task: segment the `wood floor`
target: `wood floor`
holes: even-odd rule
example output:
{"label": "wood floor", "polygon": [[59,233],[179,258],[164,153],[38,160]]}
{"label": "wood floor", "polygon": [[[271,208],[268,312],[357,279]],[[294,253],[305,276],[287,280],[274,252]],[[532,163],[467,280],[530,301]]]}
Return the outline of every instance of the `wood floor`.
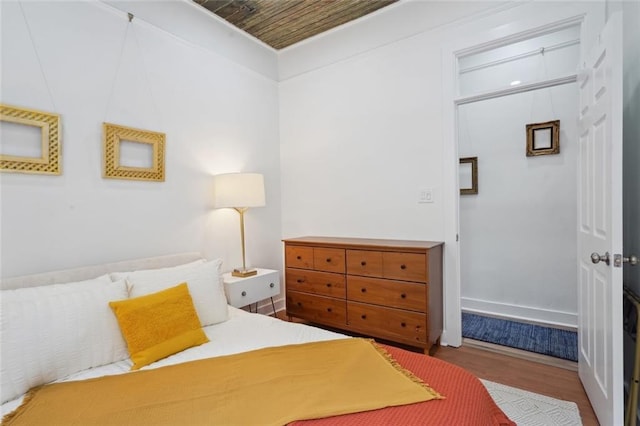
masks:
{"label": "wood floor", "polygon": [[[506,348],[504,350],[463,343],[461,347],[457,348],[443,346],[437,349],[433,356],[464,368],[480,378],[536,393],[563,400],[575,402],[579,409],[582,420],[584,426],[593,426],[599,424],[575,369],[561,362],[556,366],[547,360],[535,357],[526,359],[527,355],[519,354]],[[281,311],[277,315],[280,319],[287,320],[286,315]]]}
{"label": "wood floor", "polygon": [[463,344],[460,348],[446,347],[441,347],[434,353],[435,357],[460,366],[471,372],[480,378],[544,395],[563,400],[575,402],[578,406],[584,426],[590,426],[599,424],[580,381],[577,372],[569,369],[549,365],[516,357],[511,354],[501,353],[481,348]]}

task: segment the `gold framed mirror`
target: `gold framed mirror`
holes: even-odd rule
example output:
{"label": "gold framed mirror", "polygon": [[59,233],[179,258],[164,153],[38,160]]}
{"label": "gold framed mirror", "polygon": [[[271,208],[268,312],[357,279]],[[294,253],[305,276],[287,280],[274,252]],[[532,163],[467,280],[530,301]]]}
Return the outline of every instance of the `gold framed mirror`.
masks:
{"label": "gold framed mirror", "polygon": [[459,159],[459,175],[460,195],[469,195],[478,194],[478,157],[465,157]]}
{"label": "gold framed mirror", "polygon": [[[163,182],[165,178],[165,134],[108,123],[103,123],[103,177],[113,179],[156,181]],[[131,159],[126,158],[122,155],[125,151],[142,153],[142,157]],[[144,153],[148,151],[148,156]]]}
{"label": "gold framed mirror", "polygon": [[530,124],[526,125],[527,139],[526,156],[533,156],[559,154],[560,152],[559,133],[560,121],[557,120],[547,122]]}
{"label": "gold framed mirror", "polygon": [[[15,130],[7,137],[2,137],[3,141],[0,148],[0,171],[7,172],[28,173],[60,175],[62,171],[62,157],[60,116],[54,113],[0,104],[0,120],[3,126],[3,133],[5,133],[5,124]],[[35,129],[39,134],[39,142],[34,150],[25,149],[29,131]]]}

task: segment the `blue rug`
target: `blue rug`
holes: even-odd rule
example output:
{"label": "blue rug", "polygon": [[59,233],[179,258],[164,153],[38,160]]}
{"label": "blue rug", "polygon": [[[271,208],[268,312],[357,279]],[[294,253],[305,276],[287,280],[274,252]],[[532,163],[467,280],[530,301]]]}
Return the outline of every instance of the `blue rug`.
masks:
{"label": "blue rug", "polygon": [[466,313],[462,313],[462,333],[463,337],[515,348],[573,361],[577,361],[577,333],[570,331],[494,318]]}

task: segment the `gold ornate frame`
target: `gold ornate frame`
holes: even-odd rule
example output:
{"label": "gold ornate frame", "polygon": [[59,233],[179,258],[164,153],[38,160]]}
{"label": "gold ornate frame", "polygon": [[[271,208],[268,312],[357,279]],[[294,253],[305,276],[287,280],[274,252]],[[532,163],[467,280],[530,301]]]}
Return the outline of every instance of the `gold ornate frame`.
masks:
{"label": "gold ornate frame", "polygon": [[467,188],[460,187],[460,195],[469,195],[478,194],[478,157],[464,157],[459,159],[459,165],[470,164],[471,172],[471,187]]}
{"label": "gold ornate frame", "polygon": [[62,150],[60,134],[61,130],[60,121],[60,117],[58,114],[0,104],[0,121],[4,121],[29,126],[39,127],[41,131],[41,157],[29,157],[8,155],[0,154],[0,171],[10,172],[60,175],[62,172],[62,165],[61,158]]}
{"label": "gold ornate frame", "polygon": [[[165,134],[157,132],[142,130],[103,122],[103,178],[135,180],[156,181],[164,182],[165,178],[165,171],[164,167],[165,159]],[[120,145],[121,141],[128,141],[142,143],[152,145],[153,153],[152,167],[148,168],[138,167],[129,167],[120,165]]]}
{"label": "gold ornate frame", "polygon": [[[558,154],[560,153],[559,132],[560,120],[549,121],[549,122],[529,124],[526,125],[527,139],[526,156],[532,156]],[[538,132],[546,132],[549,131],[549,146],[539,147],[536,143],[536,135],[542,135]]]}

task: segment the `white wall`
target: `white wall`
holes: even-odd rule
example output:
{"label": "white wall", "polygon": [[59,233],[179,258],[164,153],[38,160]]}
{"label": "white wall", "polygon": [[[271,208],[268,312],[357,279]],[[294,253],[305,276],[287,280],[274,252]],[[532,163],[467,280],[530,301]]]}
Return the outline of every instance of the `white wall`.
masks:
{"label": "white wall", "polygon": [[391,43],[439,28],[450,23],[476,19],[516,5],[512,0],[484,1],[453,1],[403,0],[334,29],[286,48],[279,51],[278,65],[280,80],[286,80],[296,76],[349,58],[357,54],[376,49],[386,44]]}
{"label": "white wall", "polygon": [[[450,33],[436,30],[442,26],[495,7],[503,2],[450,3],[409,1],[392,6],[387,11],[279,52],[280,86],[280,119],[283,198],[283,236],[321,235],[386,238],[443,240],[442,183],[441,69],[440,52]],[[422,189],[432,189],[434,203],[418,204],[418,196]]]}
{"label": "white wall", "polygon": [[[522,22],[532,18],[549,22],[601,8],[599,3],[546,3],[542,7],[538,2],[522,4],[490,15],[481,14],[458,22],[444,21],[412,35],[400,35],[383,25],[367,25],[359,35],[338,31],[280,53],[280,128],[281,136],[283,237],[311,234],[322,235],[442,240],[446,243],[445,262],[445,343],[460,344],[459,285],[456,275],[458,259],[455,238],[457,231],[457,211],[450,208],[457,189],[451,168],[458,153],[450,147],[444,124],[446,100],[454,97],[445,83],[443,52],[452,45],[464,43],[469,47],[481,42],[482,38],[505,36],[524,29]],[[428,9],[415,9],[411,2],[403,2],[394,8],[394,18],[411,23],[431,20]],[[433,188],[434,204],[418,204],[418,195],[421,188]],[[378,43],[375,47],[359,42],[370,34]],[[320,63],[313,59],[316,45],[321,56],[327,55],[326,62]],[[598,27],[599,15],[588,19],[589,27]],[[326,54],[333,47],[341,53],[336,58]],[[344,46],[355,46],[346,53]]]}
{"label": "white wall", "polygon": [[129,12],[142,19],[182,39],[208,50],[215,52],[216,54],[264,75],[273,80],[277,80],[278,64],[276,50],[245,32],[239,30],[222,18],[191,0],[99,0],[124,12]]}
{"label": "white wall", "polygon": [[[412,239],[442,239],[442,212],[439,206],[442,169],[441,127],[437,121],[440,105],[429,101],[430,96],[438,96],[440,77],[437,70],[424,58],[438,56],[438,45],[425,44],[416,38],[400,44],[387,46],[281,83],[281,148],[283,200],[283,236],[288,237],[312,234],[317,235]],[[417,204],[420,188],[433,188],[435,204]]]}
{"label": "white wall", "polygon": [[[221,257],[227,270],[241,263],[238,215],[234,210],[211,210],[211,175],[231,171],[261,172],[265,175],[267,206],[248,211],[246,218],[248,263],[279,270],[282,263],[281,247],[278,118],[278,87],[276,81],[222,55],[182,40],[136,17],[130,25],[125,14],[100,2],[1,2],[2,60],[1,103],[56,112],[62,115],[63,175],[55,176],[4,173],[0,176],[1,216],[1,276],[10,276],[183,251],[200,251],[208,257]],[[166,181],[161,183],[102,179],[101,174],[101,126],[103,121],[166,133]],[[126,26],[131,26],[117,80],[114,84]],[[23,6],[33,38],[32,44],[19,6]],[[40,57],[44,79],[35,53]]]}
{"label": "white wall", "polygon": [[[578,102],[576,83],[506,96],[459,106],[459,157],[477,156],[479,165],[479,194],[460,196],[460,244],[462,309],[497,314],[541,322],[548,322],[576,327],[577,323],[577,234],[577,185],[576,106]],[[526,157],[526,124],[560,120],[560,154]]]}

